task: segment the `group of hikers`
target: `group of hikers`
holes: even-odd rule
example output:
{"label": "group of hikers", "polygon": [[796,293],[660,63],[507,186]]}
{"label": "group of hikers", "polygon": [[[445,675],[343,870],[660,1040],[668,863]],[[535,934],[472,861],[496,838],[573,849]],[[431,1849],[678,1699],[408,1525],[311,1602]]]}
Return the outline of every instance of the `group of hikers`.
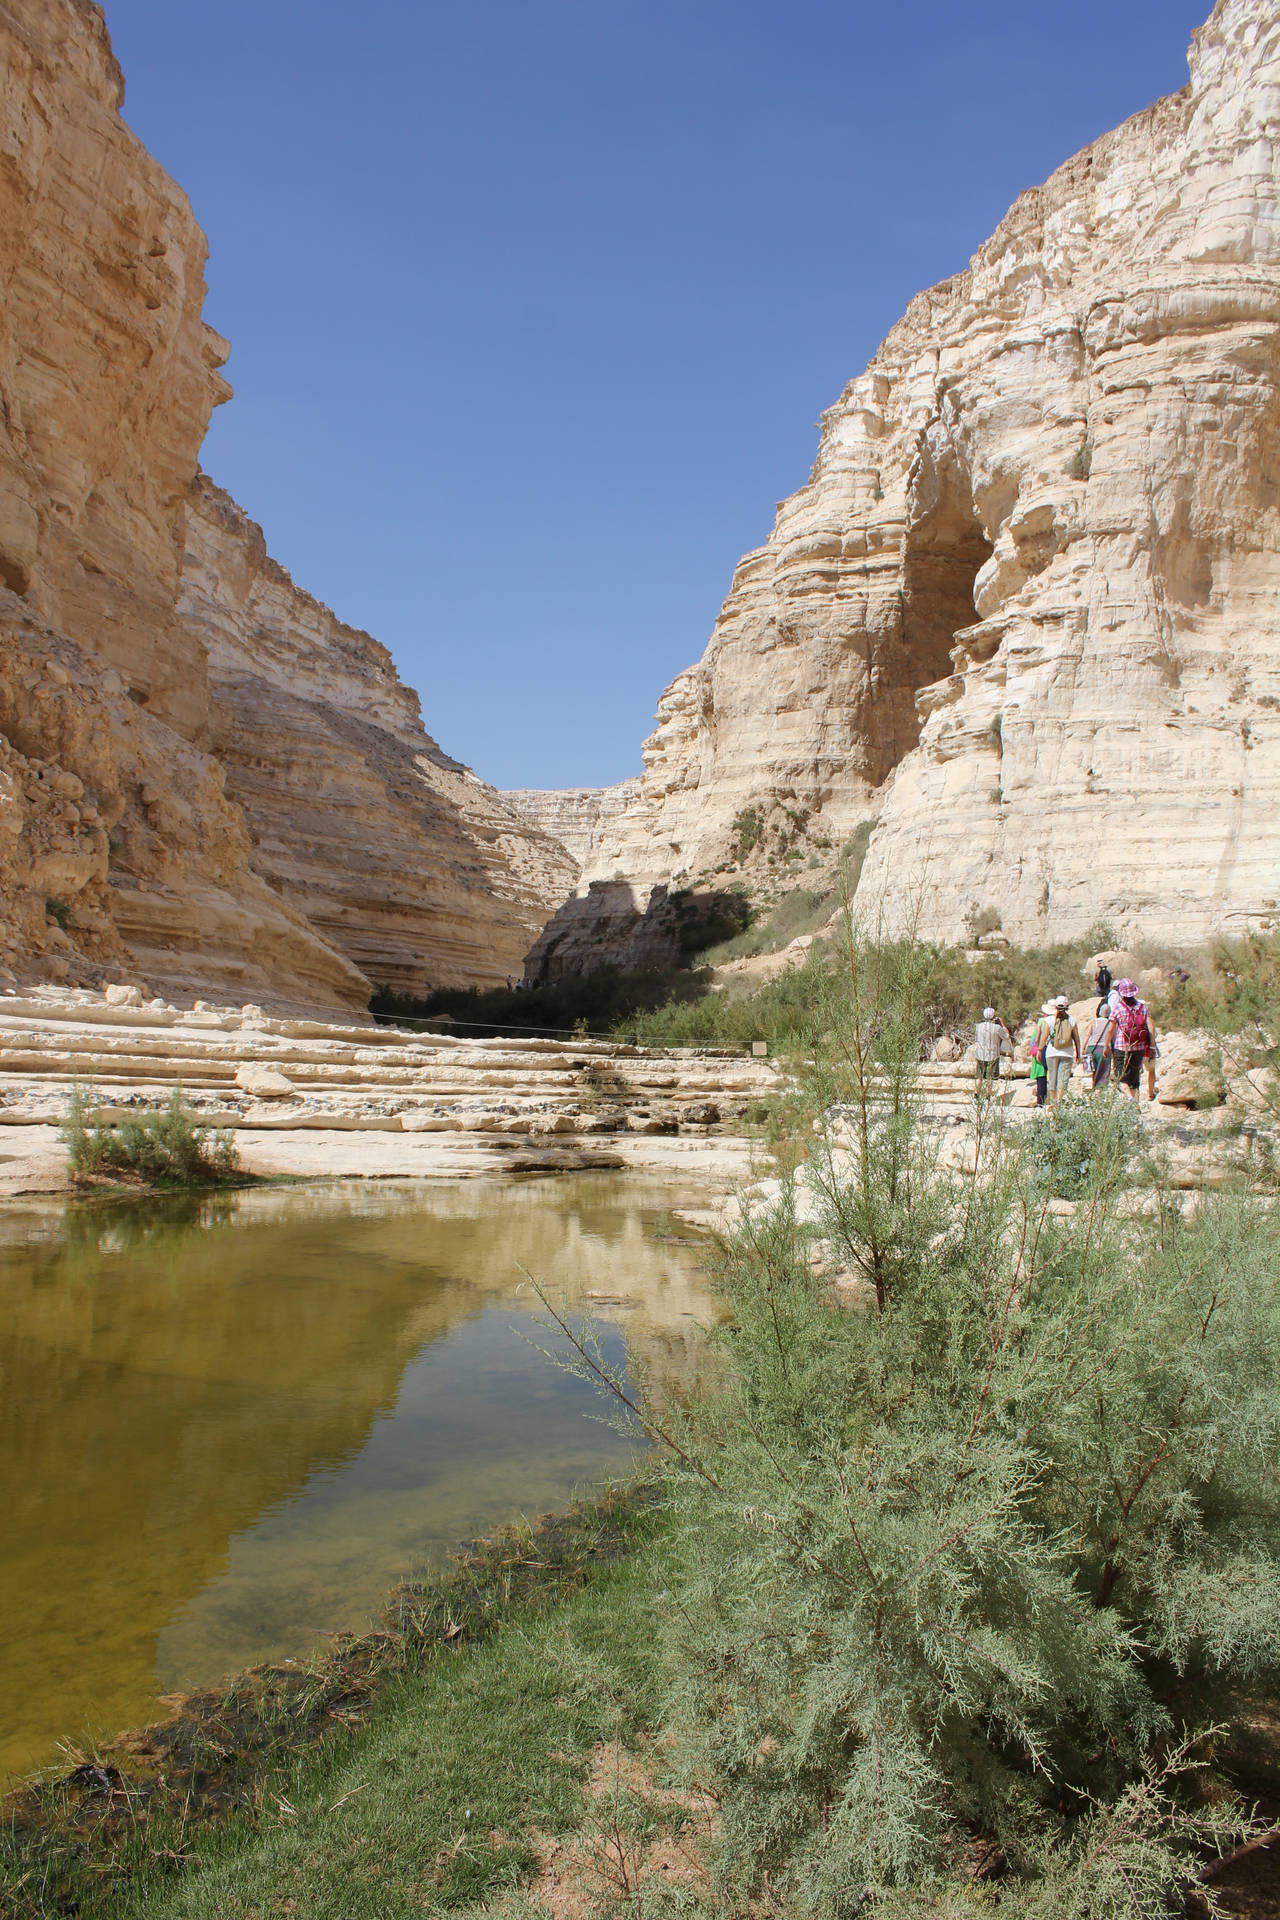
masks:
{"label": "group of hikers", "polygon": [[[1029,1046],[1029,1074],[1038,1106],[1056,1106],[1069,1087],[1074,1067],[1087,1064],[1091,1092],[1114,1080],[1132,1099],[1139,1099],[1144,1069],[1149,1100],[1155,1101],[1156,1034],[1148,1010],[1131,979],[1123,978],[1113,984],[1110,968],[1100,963],[1094,981],[1099,996],[1095,1014],[1083,1042],[1065,993],[1043,1004]],[[999,1077],[1001,1058],[1014,1056],[1013,1035],[994,1007],[987,1006],[976,1028],[976,1060],[978,1091]]]}

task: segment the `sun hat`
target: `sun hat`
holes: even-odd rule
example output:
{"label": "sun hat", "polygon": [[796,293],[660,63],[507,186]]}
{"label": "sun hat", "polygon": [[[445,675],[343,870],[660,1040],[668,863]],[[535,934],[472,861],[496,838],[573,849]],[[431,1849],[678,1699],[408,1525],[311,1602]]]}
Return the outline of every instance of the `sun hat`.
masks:
{"label": "sun hat", "polygon": [[1136,996],[1136,988],[1134,982],[1127,978],[1122,978],[1116,985],[1116,990],[1122,997],[1129,996]]}
{"label": "sun hat", "polygon": [[1056,1003],[1053,1001],[1046,1001],[1042,1006],[1040,1010],[1041,1014],[1047,1016],[1052,1015],[1056,1010]]}
{"label": "sun hat", "polygon": [[1069,1008],[1069,998],[1064,994],[1059,994],[1056,998],[1054,1004],[1056,1008]]}
{"label": "sun hat", "polygon": [[992,1006],[988,1006],[983,1009],[982,1017],[984,1021],[989,1021],[995,1019],[996,1009]]}

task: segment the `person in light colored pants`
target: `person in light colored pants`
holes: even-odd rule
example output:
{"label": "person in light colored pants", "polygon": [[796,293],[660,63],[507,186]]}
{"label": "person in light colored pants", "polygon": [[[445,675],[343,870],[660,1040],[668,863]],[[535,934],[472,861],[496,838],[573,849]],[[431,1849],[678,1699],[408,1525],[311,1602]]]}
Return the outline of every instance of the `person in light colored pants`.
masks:
{"label": "person in light colored pants", "polygon": [[1048,1084],[1048,1097],[1050,1106],[1056,1106],[1062,1096],[1069,1088],[1073,1067],[1083,1057],[1078,1029],[1070,1014],[1067,996],[1060,993],[1054,1002],[1051,1028],[1045,1054]]}
{"label": "person in light colored pants", "polygon": [[1050,1054],[1046,1060],[1049,1099],[1051,1103],[1056,1103],[1057,1098],[1068,1091],[1075,1062],[1072,1055]]}

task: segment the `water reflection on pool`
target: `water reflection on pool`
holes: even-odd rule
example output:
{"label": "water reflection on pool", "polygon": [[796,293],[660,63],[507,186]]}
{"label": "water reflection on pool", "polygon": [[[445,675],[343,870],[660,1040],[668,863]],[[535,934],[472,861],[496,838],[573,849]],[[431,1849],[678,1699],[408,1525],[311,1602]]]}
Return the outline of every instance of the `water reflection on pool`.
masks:
{"label": "water reflection on pool", "polygon": [[155,1716],[157,1695],[314,1645],[326,1632],[364,1624],[396,1577],[491,1523],[560,1502],[574,1488],[627,1468],[636,1444],[600,1421],[601,1403],[529,1344],[546,1338],[523,1268],[606,1324],[606,1346],[621,1360],[625,1337],[649,1367],[687,1377],[698,1367],[698,1328],[714,1311],[695,1242],[665,1211],[682,1197],[636,1177],[592,1174],[547,1181],[324,1186],[192,1199],[7,1211],[0,1219],[0,1639],[0,1775],[47,1762],[58,1744]]}

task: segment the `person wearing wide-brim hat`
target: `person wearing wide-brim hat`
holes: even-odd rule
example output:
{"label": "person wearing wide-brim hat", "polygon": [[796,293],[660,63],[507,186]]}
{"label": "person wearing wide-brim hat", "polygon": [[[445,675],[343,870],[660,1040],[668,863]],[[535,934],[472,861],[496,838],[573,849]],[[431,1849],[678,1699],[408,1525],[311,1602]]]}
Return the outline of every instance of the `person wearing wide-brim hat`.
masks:
{"label": "person wearing wide-brim hat", "polygon": [[1050,1021],[1055,1009],[1052,1001],[1043,1004],[1029,1050],[1029,1074],[1035,1094],[1037,1106],[1045,1106],[1048,1089],[1048,1079],[1045,1055],[1051,1029]]}

